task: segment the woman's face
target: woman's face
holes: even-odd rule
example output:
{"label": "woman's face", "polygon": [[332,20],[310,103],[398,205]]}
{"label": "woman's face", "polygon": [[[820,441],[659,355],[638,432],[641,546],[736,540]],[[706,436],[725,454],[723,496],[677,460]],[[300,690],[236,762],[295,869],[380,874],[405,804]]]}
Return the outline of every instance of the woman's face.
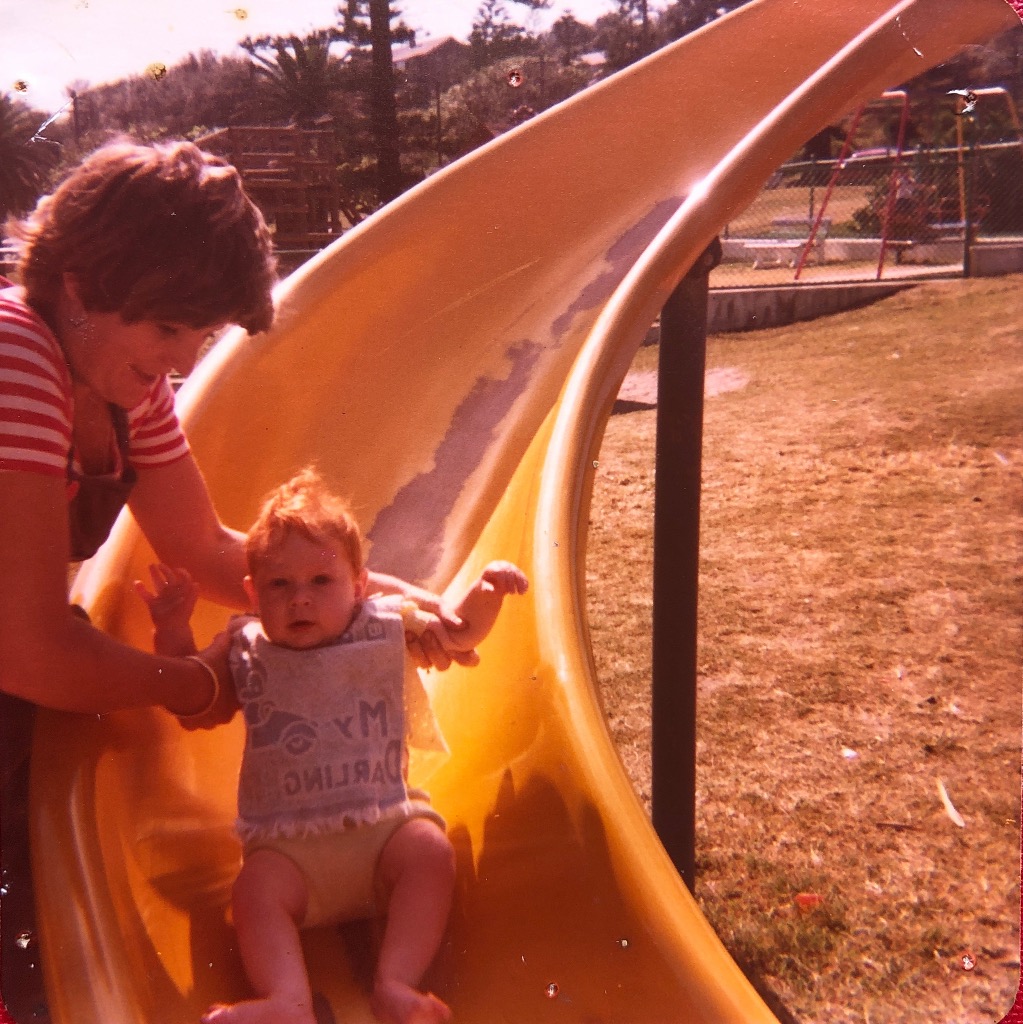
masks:
{"label": "woman's face", "polygon": [[141,321],[127,324],[117,313],[88,312],[84,325],[66,329],[61,340],[74,377],[82,381],[101,398],[124,409],[131,409],[142,401],[159,378],[173,371],[183,374],[190,372],[204,343],[226,325],[218,324],[198,329],[170,322]]}

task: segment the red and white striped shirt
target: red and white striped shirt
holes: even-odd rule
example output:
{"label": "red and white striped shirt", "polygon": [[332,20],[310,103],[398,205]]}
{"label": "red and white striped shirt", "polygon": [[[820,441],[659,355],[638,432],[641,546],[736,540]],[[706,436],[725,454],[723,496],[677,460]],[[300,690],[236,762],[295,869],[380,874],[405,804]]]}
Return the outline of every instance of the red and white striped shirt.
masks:
{"label": "red and white striped shirt", "polygon": [[[20,297],[20,291],[0,277],[0,471],[28,472],[67,478],[68,457],[72,447],[73,395],[71,375],[58,341],[42,319]],[[189,448],[175,413],[173,392],[166,378],[159,379],[142,402],[129,412],[129,463],[137,469],[167,465],[188,454]]]}

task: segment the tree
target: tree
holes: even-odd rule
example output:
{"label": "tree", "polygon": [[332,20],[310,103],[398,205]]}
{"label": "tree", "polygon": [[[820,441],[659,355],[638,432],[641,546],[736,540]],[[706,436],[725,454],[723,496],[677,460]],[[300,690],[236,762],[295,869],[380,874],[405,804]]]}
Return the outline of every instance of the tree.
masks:
{"label": "tree", "polygon": [[48,185],[50,172],[59,160],[59,145],[45,138],[40,130],[48,116],[5,94],[0,94],[0,226],[9,215],[20,216],[29,211]]}
{"label": "tree", "polygon": [[1004,86],[1018,108],[1023,99],[1020,71],[1023,63],[1018,45],[1018,30],[1013,29],[982,45],[969,46],[904,85],[910,94],[912,109],[922,137],[932,145],[956,145],[959,134],[967,122],[972,126],[967,135],[977,142],[992,142],[1019,138],[1013,121],[1011,108],[1002,95],[982,97],[972,114],[965,119],[956,111],[961,107],[950,90],[981,86],[989,83]]}
{"label": "tree", "polygon": [[720,16],[744,5],[749,0],[673,0],[663,12],[658,20],[657,31],[662,41],[667,42],[680,38],[713,21]]}
{"label": "tree", "polygon": [[504,0],[483,0],[477,12],[469,38],[472,53],[473,67],[484,68],[500,59],[522,52],[528,40],[527,34],[523,28],[512,21]]}
{"label": "tree", "polygon": [[[445,103],[449,112],[445,128],[446,148],[453,154],[466,152],[548,107],[564,100],[590,84],[591,76],[588,68],[558,63],[544,68],[542,56],[526,56],[505,59],[475,73],[445,93]],[[510,82],[513,72],[518,85],[512,86]]]}
{"label": "tree", "polygon": [[560,53],[563,64],[571,64],[581,56],[592,45],[595,34],[593,27],[580,23],[570,12],[565,14],[554,23],[551,29],[550,34],[555,46]]}
{"label": "tree", "polygon": [[651,30],[650,7],[648,0],[616,0],[617,10],[598,19],[596,23],[596,45],[605,52],[609,70],[620,70],[654,50],[653,34]]}
{"label": "tree", "polygon": [[308,127],[329,113],[333,96],[342,88],[341,61],[329,51],[332,44],[342,37],[336,29],[320,29],[302,38],[292,35],[286,37],[274,36],[243,40],[240,44],[251,56],[257,73],[269,87],[267,95],[274,113],[282,120],[290,120],[299,126]]}
{"label": "tree", "polygon": [[[530,51],[535,39],[527,30],[512,19],[505,0],[482,0],[473,23],[469,39],[472,50],[474,68],[483,68],[506,57]],[[551,0],[511,0],[509,1],[534,11],[548,9]]]}
{"label": "tree", "polygon": [[139,139],[159,139],[169,137],[195,137],[210,129],[240,123],[263,123],[270,110],[275,118],[289,116],[276,111],[265,76],[257,75],[253,62],[249,58],[219,57],[209,50],[188,56],[156,78],[152,75],[135,75],[109,84],[93,87],[78,81],[72,86],[75,102],[70,126],[63,120],[55,137],[64,143],[64,158],[75,159],[84,150],[93,149],[113,133],[126,132]]}
{"label": "tree", "polygon": [[380,202],[385,203],[398,196],[404,188],[400,159],[400,140],[397,113],[396,86],[391,48],[394,41],[414,43],[414,32],[401,22],[392,29],[391,21],[400,17],[400,10],[392,10],[390,0],[347,0],[337,11],[341,21],[340,35],[357,50],[365,50],[368,43],[370,51],[368,82],[372,131],[375,143],[377,162],[377,184]]}

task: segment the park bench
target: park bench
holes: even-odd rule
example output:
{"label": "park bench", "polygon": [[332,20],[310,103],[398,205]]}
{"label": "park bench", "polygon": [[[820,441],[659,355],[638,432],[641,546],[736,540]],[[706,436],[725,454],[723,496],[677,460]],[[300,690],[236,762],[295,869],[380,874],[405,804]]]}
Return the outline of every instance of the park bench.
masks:
{"label": "park bench", "polygon": [[[744,249],[753,255],[753,269],[776,267],[786,264],[790,267],[794,267],[801,257],[809,241],[809,234],[816,222],[808,217],[780,216],[772,219],[772,229],[789,230],[798,227],[805,229],[805,238],[778,238],[750,239],[744,243]],[[812,244],[812,254],[819,262],[824,260],[824,246],[831,223],[830,218],[822,218]]]}

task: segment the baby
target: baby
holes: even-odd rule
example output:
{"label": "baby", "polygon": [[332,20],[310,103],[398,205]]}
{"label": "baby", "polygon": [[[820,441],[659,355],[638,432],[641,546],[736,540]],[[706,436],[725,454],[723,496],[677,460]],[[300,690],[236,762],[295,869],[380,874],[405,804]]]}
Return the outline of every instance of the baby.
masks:
{"label": "baby", "polygon": [[[299,939],[299,929],[378,915],[386,918],[370,1003],[377,1019],[396,1024],[432,1024],[450,1019],[450,1009],[438,998],[417,988],[441,944],[454,887],[454,854],[442,821],[424,793],[406,786],[408,745],[445,749],[406,643],[426,630],[450,650],[470,650],[491,631],[506,595],[524,593],[529,584],[520,569],[506,562],[491,562],[455,609],[465,626],[450,635],[437,620],[400,597],[368,596],[360,530],[344,504],[327,491],[314,471],[306,470],[268,496],[246,542],[249,574],[244,583],[256,615],[234,620],[228,662],[247,727],[239,790],[239,832],[244,847],[244,862],[232,892],[232,910],[241,956],[256,999],[211,1007],[202,1020],[208,1024],[315,1024],[310,986]],[[188,621],[197,596],[187,573],[164,566],[152,566],[153,592],[137,584],[154,622],[154,646],[160,654],[191,655],[196,651]]]}

